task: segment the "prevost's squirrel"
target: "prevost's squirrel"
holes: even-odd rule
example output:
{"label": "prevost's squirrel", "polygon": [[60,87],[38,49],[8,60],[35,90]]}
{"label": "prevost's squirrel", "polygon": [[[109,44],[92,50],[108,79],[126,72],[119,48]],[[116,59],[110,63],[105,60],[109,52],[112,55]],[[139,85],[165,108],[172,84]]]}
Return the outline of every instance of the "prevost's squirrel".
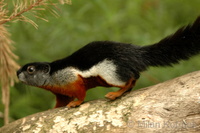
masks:
{"label": "prevost's squirrel", "polygon": [[68,107],[74,107],[78,106],[83,102],[86,95],[86,91],[91,88],[98,86],[111,87],[116,87],[121,88],[115,92],[110,92],[104,96],[112,100],[113,100],[120,96],[124,93],[131,90],[135,85],[136,81],[140,76],[140,72],[144,71],[150,66],[170,66],[177,63],[181,60],[186,60],[190,57],[199,53],[200,53],[200,15],[193,24],[179,29],[173,34],[152,45],[144,46],[143,47],[124,43],[108,41],[98,41],[92,42],[88,44],[71,55],[63,59],[58,60],[51,62],[37,62],[31,63],[24,65],[21,69],[17,71],[17,75],[20,81],[24,83],[29,85],[34,86],[48,90],[54,93],[56,97],[57,102],[55,107],[67,106]]}

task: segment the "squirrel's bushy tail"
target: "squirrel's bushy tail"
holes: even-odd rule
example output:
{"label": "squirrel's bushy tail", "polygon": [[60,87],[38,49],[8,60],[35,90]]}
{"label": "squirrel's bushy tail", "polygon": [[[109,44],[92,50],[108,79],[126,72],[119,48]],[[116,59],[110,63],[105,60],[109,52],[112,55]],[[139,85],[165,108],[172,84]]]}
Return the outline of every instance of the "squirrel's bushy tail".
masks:
{"label": "squirrel's bushy tail", "polygon": [[200,53],[200,15],[193,24],[185,27],[183,27],[176,31],[174,34],[167,37],[163,39],[159,42],[155,44],[143,47],[141,49],[143,53],[142,56],[144,61],[147,66],[170,66],[173,64],[177,63],[181,60],[186,60],[192,56],[197,54]]}

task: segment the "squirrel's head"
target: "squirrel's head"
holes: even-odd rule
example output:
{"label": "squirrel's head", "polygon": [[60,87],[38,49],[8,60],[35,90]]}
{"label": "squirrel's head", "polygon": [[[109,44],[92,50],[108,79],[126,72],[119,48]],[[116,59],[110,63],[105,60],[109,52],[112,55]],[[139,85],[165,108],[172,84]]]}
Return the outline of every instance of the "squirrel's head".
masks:
{"label": "squirrel's head", "polygon": [[41,86],[45,85],[48,81],[50,77],[50,72],[51,68],[49,64],[50,63],[34,62],[36,63],[31,63],[27,64],[22,67],[17,71],[17,75],[20,81],[21,81],[26,84],[34,86]]}

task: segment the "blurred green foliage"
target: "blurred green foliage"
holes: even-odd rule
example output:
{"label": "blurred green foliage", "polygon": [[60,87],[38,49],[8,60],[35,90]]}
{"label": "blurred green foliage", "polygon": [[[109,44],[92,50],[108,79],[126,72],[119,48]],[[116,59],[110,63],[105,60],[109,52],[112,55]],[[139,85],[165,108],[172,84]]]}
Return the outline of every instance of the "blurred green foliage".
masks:
{"label": "blurred green foliage", "polygon": [[[15,53],[20,57],[18,61],[20,65],[36,61],[53,61],[68,56],[81,47],[92,41],[99,40],[110,40],[135,44],[140,45],[146,45],[155,43],[164,37],[176,31],[180,27],[188,24],[194,21],[200,14],[200,0],[194,0],[190,1],[186,0],[179,0],[175,1],[169,0],[124,0],[88,0],[87,2],[82,0],[74,0],[71,5],[59,6],[59,11],[60,17],[56,18],[47,12],[43,12],[43,16],[50,21],[48,23],[38,19],[33,20],[39,25],[39,29],[37,30],[29,24],[23,22],[11,23],[9,29],[16,48]],[[11,90],[10,116],[11,120],[15,120],[37,112],[47,110],[54,107],[55,101],[55,97],[48,91],[38,88],[28,86],[21,83],[17,83]],[[199,70],[200,64],[198,55],[187,61],[182,61],[180,64],[173,67],[163,68],[151,68],[147,71],[142,73],[141,77],[136,86],[135,89],[137,89],[151,85],[194,71]],[[101,98],[109,91],[115,90],[117,88],[105,88],[100,87],[88,91],[86,100],[91,100]],[[3,107],[1,104],[0,107],[1,112],[3,111]],[[0,120],[0,124],[2,125],[2,120]]]}

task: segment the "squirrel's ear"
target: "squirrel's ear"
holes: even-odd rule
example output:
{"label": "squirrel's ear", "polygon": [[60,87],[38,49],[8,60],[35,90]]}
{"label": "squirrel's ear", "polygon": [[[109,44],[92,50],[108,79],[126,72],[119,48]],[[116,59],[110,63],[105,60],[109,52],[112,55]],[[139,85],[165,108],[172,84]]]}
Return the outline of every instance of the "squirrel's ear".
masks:
{"label": "squirrel's ear", "polygon": [[50,72],[51,68],[49,64],[45,64],[43,68],[43,72],[48,73]]}

